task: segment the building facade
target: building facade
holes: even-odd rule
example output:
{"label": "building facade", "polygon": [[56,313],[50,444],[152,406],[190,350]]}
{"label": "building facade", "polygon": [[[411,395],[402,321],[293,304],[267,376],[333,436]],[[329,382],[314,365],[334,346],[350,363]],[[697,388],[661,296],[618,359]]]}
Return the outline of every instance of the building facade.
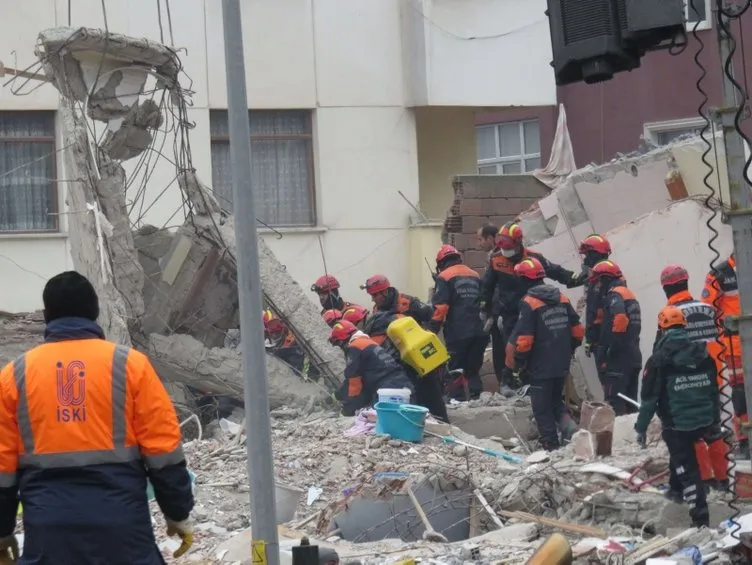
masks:
{"label": "building facade", "polygon": [[[712,8],[716,3],[712,0],[693,0],[694,11],[687,7],[688,46],[681,54],[673,55],[666,51],[647,53],[638,69],[615,75],[611,81],[590,85],[582,83],[557,88],[557,100],[565,106],[577,166],[607,162],[620,153],[626,154],[637,150],[643,138],[661,146],[681,135],[698,131],[705,124],[697,111],[704,98],[695,86],[702,73],[693,59],[700,49],[699,60],[708,73],[702,85],[709,98],[708,107],[718,107],[722,100],[722,69]],[[522,128],[532,136],[537,131],[541,137],[527,141],[532,149],[540,148],[540,158],[544,166],[549,158],[557,117],[557,107],[528,105],[524,108],[479,113],[477,120],[478,130],[479,174],[495,173],[493,165],[502,164],[498,172],[519,171],[519,165],[507,165],[503,163],[530,163],[532,167],[537,161],[525,161],[526,155],[519,152],[520,145],[513,132]],[[745,45],[743,38],[752,32],[752,13],[746,13],[740,21],[733,23],[733,31],[738,41],[735,63],[737,75],[744,84],[752,71],[752,45]],[[692,33],[697,22],[697,37]]]}
{"label": "building facade", "polygon": [[[529,105],[551,106],[556,101],[544,0],[243,0],[242,4],[258,226],[271,248],[305,289],[325,270],[341,279],[347,299],[363,302],[367,297],[357,288],[369,275],[382,271],[403,289],[423,294],[431,279],[420,256],[432,258],[439,241],[440,224],[452,200],[453,175],[476,172],[475,115],[479,109]],[[188,0],[170,1],[135,0],[23,0],[0,21],[0,49],[5,67],[24,69],[35,63],[34,44],[40,30],[61,26],[105,28],[112,32],[159,41],[178,49],[186,73],[183,87],[194,92],[187,118],[194,125],[190,137],[192,164],[223,206],[232,210],[221,0]],[[57,113],[58,93],[50,84],[17,80],[0,91],[0,310],[25,311],[41,307],[41,289],[48,276],[72,267],[66,226],[81,211],[68,209],[65,199],[66,175],[64,164],[65,133]],[[165,132],[166,143],[156,148],[148,165],[137,159],[124,163],[127,173],[143,180],[143,194],[129,193],[132,225],[177,226],[185,220],[171,156],[174,140]],[[542,148],[527,147],[530,167]]]}

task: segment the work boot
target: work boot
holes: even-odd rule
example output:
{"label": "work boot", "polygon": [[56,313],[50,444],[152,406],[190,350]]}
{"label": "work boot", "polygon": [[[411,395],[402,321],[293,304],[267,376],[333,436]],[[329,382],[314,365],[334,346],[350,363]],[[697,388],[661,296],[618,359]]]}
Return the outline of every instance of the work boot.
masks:
{"label": "work boot", "polygon": [[663,494],[664,498],[671,502],[678,504],[684,504],[684,500],[682,492],[677,491],[673,489],[669,488]]}
{"label": "work boot", "polygon": [[571,417],[567,414],[561,421],[559,426],[560,428],[562,445],[565,445],[569,443],[572,437],[579,429],[577,425]]}
{"label": "work boot", "polygon": [[514,396],[515,392],[512,388],[505,384],[501,384],[500,386],[499,393],[500,394],[506,398],[510,398]]}

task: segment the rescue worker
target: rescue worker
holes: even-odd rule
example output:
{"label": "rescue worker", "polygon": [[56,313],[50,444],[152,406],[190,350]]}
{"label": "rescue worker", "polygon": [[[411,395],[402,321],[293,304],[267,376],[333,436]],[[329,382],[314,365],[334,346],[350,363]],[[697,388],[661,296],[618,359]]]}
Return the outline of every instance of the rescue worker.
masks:
{"label": "rescue worker", "polygon": [[[194,504],[191,481],[181,446],[181,433],[173,404],[145,354],[105,340],[104,332],[96,322],[99,315],[99,300],[91,283],[79,273],[70,270],[50,278],[43,291],[45,341],[5,366],[0,375],[0,554],[4,556],[10,551],[20,564],[47,563],[86,565],[161,565],[165,563],[155,542],[146,490],[149,478],[160,508],[166,518],[168,535],[178,535],[183,541],[175,556],[183,555],[193,543],[193,529],[190,514]],[[23,504],[24,548],[20,560],[14,532],[19,501]]]}
{"label": "rescue worker", "polygon": [[591,357],[593,349],[597,349],[600,335],[603,316],[603,308],[601,302],[601,286],[597,280],[591,284],[589,280],[591,270],[596,264],[609,258],[612,252],[611,246],[607,239],[598,234],[591,234],[580,242],[579,252],[583,259],[580,280],[585,286],[586,306],[584,351],[586,356]]}
{"label": "rescue worker", "polygon": [[425,407],[435,417],[448,423],[449,419],[443,395],[443,377],[447,371],[446,364],[422,376],[414,369],[402,360],[400,351],[387,335],[387,329],[392,322],[405,316],[392,311],[387,312],[375,312],[369,316],[363,331],[380,346],[385,349],[403,369],[412,382],[415,393],[415,404]]}
{"label": "rescue worker", "polygon": [[[707,348],[716,343],[718,332],[713,307],[694,299],[688,289],[689,274],[681,265],[669,265],[662,270],[660,277],[661,285],[668,300],[667,306],[676,306],[683,312],[686,319],[686,334],[691,341],[703,344]],[[728,462],[726,458],[728,449],[721,426],[718,426],[695,444],[695,453],[703,483],[709,487],[723,490],[728,483]],[[664,333],[659,325],[653,350]],[[677,496],[681,499],[681,491]]]}
{"label": "rescue worker", "polygon": [[[536,258],[545,270],[547,277],[572,288],[581,284],[578,275],[560,266],[550,262],[540,254],[525,247],[523,243],[523,233],[520,225],[514,222],[509,222],[500,228],[497,238],[496,249],[490,257],[483,288],[482,297],[487,321],[486,328],[490,328],[490,324],[497,323],[506,343],[516,322],[519,312],[519,304],[525,293],[526,287],[514,273],[514,267],[528,257]],[[514,383],[505,382],[506,385],[512,388]]]}
{"label": "rescue worker", "polygon": [[272,310],[267,309],[263,311],[264,334],[267,341],[267,351],[287,364],[300,374],[306,374],[306,360],[304,352],[298,345],[294,335],[283,321],[274,314]]}
{"label": "rescue worker", "polygon": [[563,401],[564,386],[574,351],[581,345],[584,335],[584,329],[568,298],[555,287],[544,283],[546,272],[541,262],[537,258],[528,257],[516,265],[514,269],[526,293],[521,301],[518,319],[511,333],[506,352],[506,368],[517,381],[523,371],[529,374],[532,410],[538,429],[542,447],[549,451],[558,449],[560,445],[557,426],[561,429],[562,442],[567,442],[578,429]]}
{"label": "rescue worker", "polygon": [[641,317],[640,306],[634,294],[626,286],[621,270],[614,262],[607,260],[594,265],[589,278],[589,284],[602,284],[604,316],[597,348],[594,352],[596,362],[603,379],[602,383],[606,400],[618,415],[637,411],[631,404],[627,404],[618,394],[621,393],[633,399],[637,398],[639,383],[639,375],[642,365],[642,359],[639,343],[641,327]]}
{"label": "rescue worker", "polygon": [[444,339],[450,358],[450,369],[463,369],[469,385],[470,398],[478,398],[483,390],[480,373],[488,338],[483,329],[480,314],[480,299],[481,283],[479,274],[462,263],[462,258],[458,250],[451,245],[445,244],[437,251],[435,287],[432,298],[434,313],[429,326],[430,330],[437,334],[443,327]]}
{"label": "rescue worker", "polygon": [[325,322],[329,327],[333,327],[334,323],[344,318],[343,317],[343,312],[339,310],[335,309],[331,309],[323,311],[322,315]]}
{"label": "rescue worker", "polygon": [[[502,384],[501,379],[505,365],[505,341],[498,326],[493,320],[489,323],[483,303],[481,302],[481,321],[484,331],[490,335],[492,347],[492,360],[495,374],[500,386],[500,393],[505,396],[509,397],[513,396],[514,392],[506,383]],[[477,238],[478,248],[487,253],[487,259],[489,262],[496,245],[496,237],[500,228],[492,224],[486,224],[477,231]],[[485,270],[481,283],[483,289],[485,279],[490,273],[490,269]]]}
{"label": "rescue worker", "polygon": [[342,405],[342,411],[345,416],[353,416],[357,410],[373,405],[377,400],[377,391],[381,388],[406,388],[413,392],[412,384],[402,368],[384,349],[350,322],[343,320],[336,323],[330,333],[329,340],[332,345],[340,347],[344,350],[346,358],[345,381],[336,396]]}
{"label": "rescue worker", "polygon": [[315,281],[311,287],[311,291],[315,292],[318,296],[320,304],[322,308],[322,315],[326,310],[333,309],[343,311],[348,307],[354,304],[344,301],[339,294],[340,284],[336,277],[327,274],[320,277]]}
{"label": "rescue worker", "polygon": [[[723,323],[725,316],[739,316],[741,312],[735,258],[733,252],[728,259],[709,272],[706,277],[701,297],[702,302],[713,307],[716,313],[721,335],[721,343],[710,343],[711,353],[721,371],[725,364],[731,395],[731,400],[734,413],[737,436],[739,441],[738,450],[744,459],[750,459],[750,448],[747,435],[743,428],[748,422],[747,404],[744,389],[744,379],[740,335],[728,332]],[[723,386],[722,377],[718,385]]]}
{"label": "rescue worker", "polygon": [[361,288],[367,292],[371,297],[374,304],[373,312],[379,312],[392,311],[412,317],[421,325],[427,324],[431,320],[433,313],[433,309],[428,305],[417,298],[412,296],[400,293],[395,287],[393,287],[386,276],[377,274],[369,277]]}
{"label": "rescue worker", "polygon": [[343,319],[353,323],[359,330],[363,330],[364,325],[366,324],[370,313],[366,308],[356,305],[350,305],[343,313]]}
{"label": "rescue worker", "polygon": [[690,516],[694,527],[709,526],[709,516],[705,490],[702,483],[693,446],[698,440],[714,436],[720,425],[720,404],[719,393],[716,383],[716,367],[704,344],[692,341],[686,332],[687,320],[683,311],[675,306],[667,306],[659,312],[658,323],[663,333],[645,367],[643,378],[640,410],[635,426],[638,443],[645,447],[647,427],[655,413],[660,418],[663,428],[662,436],[669,450],[670,462],[670,486],[673,493],[682,493],[683,499],[689,506]]}

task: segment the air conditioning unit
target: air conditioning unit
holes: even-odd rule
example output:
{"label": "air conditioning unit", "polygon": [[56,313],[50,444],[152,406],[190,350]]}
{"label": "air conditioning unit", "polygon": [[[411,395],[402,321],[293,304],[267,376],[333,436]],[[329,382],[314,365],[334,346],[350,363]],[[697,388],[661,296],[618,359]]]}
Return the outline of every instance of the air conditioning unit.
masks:
{"label": "air conditioning unit", "polygon": [[668,40],[674,44],[685,40],[684,22],[685,16],[683,0],[548,0],[548,9],[546,13],[549,18],[553,56],[553,65],[557,86],[578,82],[595,83],[609,80],[618,72],[629,71],[640,66],[640,59],[647,51],[667,47]]}

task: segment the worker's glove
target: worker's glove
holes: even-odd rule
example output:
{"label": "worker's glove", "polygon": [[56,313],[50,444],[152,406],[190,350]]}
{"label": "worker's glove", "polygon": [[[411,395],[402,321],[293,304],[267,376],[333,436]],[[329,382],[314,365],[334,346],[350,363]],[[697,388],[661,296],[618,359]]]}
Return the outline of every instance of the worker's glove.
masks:
{"label": "worker's glove", "polygon": [[193,524],[190,517],[185,520],[176,522],[166,519],[167,527],[167,536],[173,536],[177,535],[181,540],[181,546],[173,553],[173,557],[177,558],[183,555],[192,547],[193,541]]}
{"label": "worker's glove", "polygon": [[573,273],[572,276],[565,286],[568,288],[574,288],[584,285],[584,278],[582,273],[578,274]]}
{"label": "worker's glove", "polygon": [[644,432],[638,432],[636,437],[638,445],[643,449],[647,448],[647,442],[646,433]]}
{"label": "worker's glove", "polygon": [[480,317],[481,323],[484,327],[489,317],[489,316],[487,312],[483,311],[481,311],[479,315]]}
{"label": "worker's glove", "polygon": [[591,344],[588,342],[584,342],[583,345],[584,353],[586,357],[590,358],[592,354],[591,349]]}
{"label": "worker's glove", "polygon": [[513,385],[512,385],[514,389],[520,389],[522,386],[522,380],[520,375],[521,371],[517,370],[512,372],[512,381]]}
{"label": "worker's glove", "polygon": [[9,563],[16,563],[20,555],[18,543],[16,536],[12,534],[9,536],[0,538],[0,562]]}
{"label": "worker's glove", "polygon": [[484,333],[489,334],[493,326],[494,321],[493,318],[489,318],[484,322],[483,329]]}

